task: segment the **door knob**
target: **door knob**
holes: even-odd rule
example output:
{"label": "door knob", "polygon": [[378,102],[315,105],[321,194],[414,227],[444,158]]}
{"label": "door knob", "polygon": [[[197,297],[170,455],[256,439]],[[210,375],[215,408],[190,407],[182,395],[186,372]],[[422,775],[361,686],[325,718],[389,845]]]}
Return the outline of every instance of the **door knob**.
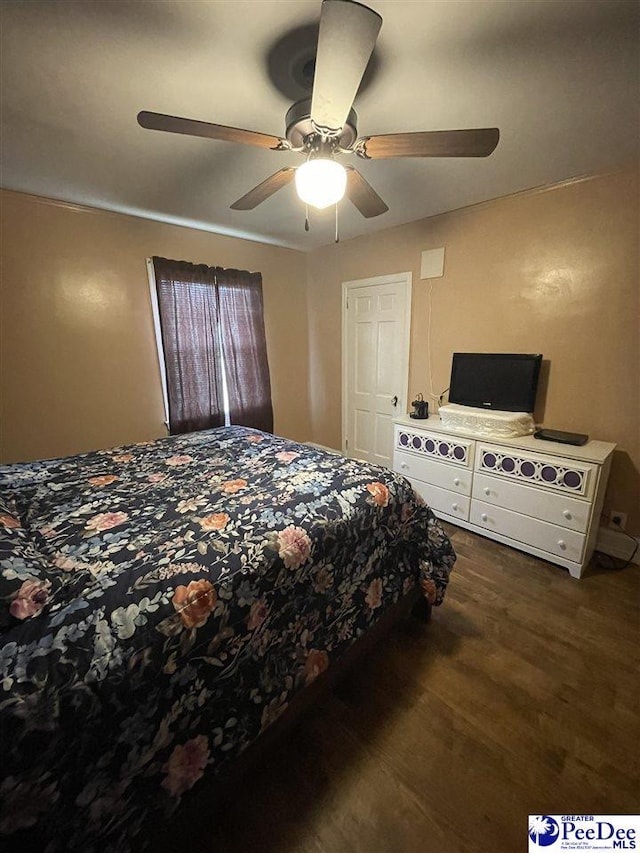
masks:
{"label": "door knob", "polygon": [[391,399],[392,406],[396,407],[398,402],[398,398],[397,395],[393,395],[395,396]]}
{"label": "door knob", "polygon": [[482,513],[481,515],[481,519],[483,522],[487,522],[488,518],[487,514],[486,513]]}

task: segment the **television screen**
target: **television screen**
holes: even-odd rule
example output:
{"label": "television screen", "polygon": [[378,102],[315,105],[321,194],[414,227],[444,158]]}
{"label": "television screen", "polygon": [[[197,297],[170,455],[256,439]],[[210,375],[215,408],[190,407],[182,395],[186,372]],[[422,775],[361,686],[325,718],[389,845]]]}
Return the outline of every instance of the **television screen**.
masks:
{"label": "television screen", "polygon": [[449,394],[449,402],[485,409],[530,413],[534,411],[539,374],[542,360],[542,354],[472,353],[454,353],[453,358]]}

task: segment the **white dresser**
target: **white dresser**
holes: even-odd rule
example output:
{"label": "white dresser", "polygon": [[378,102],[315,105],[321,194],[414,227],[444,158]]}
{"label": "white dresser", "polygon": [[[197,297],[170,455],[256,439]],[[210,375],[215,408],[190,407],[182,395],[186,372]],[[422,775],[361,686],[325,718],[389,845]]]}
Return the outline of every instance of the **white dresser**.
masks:
{"label": "white dresser", "polygon": [[581,447],[540,440],[527,436],[513,439],[477,437],[443,428],[437,415],[421,421],[404,416],[394,420],[394,470],[406,476],[435,512],[438,517],[567,568],[573,577],[579,579],[594,550],[614,444],[591,440]]}

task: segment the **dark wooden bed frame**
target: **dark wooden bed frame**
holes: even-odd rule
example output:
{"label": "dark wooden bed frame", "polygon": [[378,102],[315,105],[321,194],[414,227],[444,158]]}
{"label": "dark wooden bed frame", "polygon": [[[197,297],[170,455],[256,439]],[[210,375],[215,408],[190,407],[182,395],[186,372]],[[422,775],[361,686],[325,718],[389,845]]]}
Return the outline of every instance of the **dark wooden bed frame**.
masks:
{"label": "dark wooden bed frame", "polygon": [[277,741],[298,722],[308,708],[315,706],[347,673],[352,667],[390,631],[395,624],[412,617],[424,622],[431,621],[431,607],[418,585],[387,610],[381,618],[367,632],[357,639],[341,657],[294,697],[284,713],[242,753],[234,763],[228,774],[223,774],[220,780],[221,785],[241,778],[262,756]]}
{"label": "dark wooden bed frame", "polygon": [[[256,767],[276,745],[300,720],[308,709],[318,704],[358,661],[363,658],[397,623],[413,618],[425,623],[430,621],[432,608],[418,585],[391,606],[369,630],[355,641],[339,660],[333,663],[309,685],[298,693],[281,716],[244,751],[221,776],[202,780],[193,793],[197,796],[204,795],[209,802],[224,798],[232,788],[236,790],[242,779]],[[160,819],[156,819],[144,835],[145,848],[160,852],[171,848],[163,847],[163,838],[166,843],[166,824]],[[138,839],[134,839],[134,850],[141,849],[137,845]],[[186,796],[184,805],[188,807],[186,800],[190,799],[191,791]]]}

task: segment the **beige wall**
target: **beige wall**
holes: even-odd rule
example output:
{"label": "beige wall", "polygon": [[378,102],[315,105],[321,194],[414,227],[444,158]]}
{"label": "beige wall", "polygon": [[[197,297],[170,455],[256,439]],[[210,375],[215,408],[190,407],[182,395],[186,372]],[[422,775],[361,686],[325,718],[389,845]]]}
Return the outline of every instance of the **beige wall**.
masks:
{"label": "beige wall", "polygon": [[549,369],[536,416],[551,428],[580,431],[618,444],[606,506],[629,513],[629,530],[640,532],[640,316],[638,262],[638,176],[635,170],[514,196],[338,244],[304,255],[297,252],[117,214],[66,205],[13,192],[2,192],[2,272],[0,361],[0,434],[3,461],[39,458],[156,437],[165,434],[156,353],[150,312],[145,257],[157,255],[262,271],[276,432],[295,438],[340,447],[341,418],[341,282],[402,271],[413,272],[413,312],[409,394],[428,393],[428,358],[424,331],[428,316],[428,281],[419,280],[420,252],[445,246],[445,277],[433,281],[433,379],[437,393],[447,387],[452,351],[543,351]]}
{"label": "beige wall", "polygon": [[6,190],[1,196],[2,290],[0,296],[0,457],[4,462],[63,455],[166,435],[145,259],[154,255],[262,272],[266,328],[276,432],[300,440],[309,439],[306,286],[305,256],[299,252],[109,212],[68,205]]}
{"label": "beige wall", "polygon": [[501,199],[317,250],[309,256],[309,322],[312,439],[339,448],[341,428],[341,282],[405,271],[413,273],[413,296],[409,396],[429,393],[426,336],[429,282],[419,279],[421,251],[445,246],[445,276],[433,281],[432,365],[434,389],[438,394],[448,386],[452,351],[543,352],[548,371],[536,417],[549,428],[582,432],[617,444],[606,505],[629,514],[628,529],[640,533],[640,318],[638,258],[638,174],[636,169]]}

